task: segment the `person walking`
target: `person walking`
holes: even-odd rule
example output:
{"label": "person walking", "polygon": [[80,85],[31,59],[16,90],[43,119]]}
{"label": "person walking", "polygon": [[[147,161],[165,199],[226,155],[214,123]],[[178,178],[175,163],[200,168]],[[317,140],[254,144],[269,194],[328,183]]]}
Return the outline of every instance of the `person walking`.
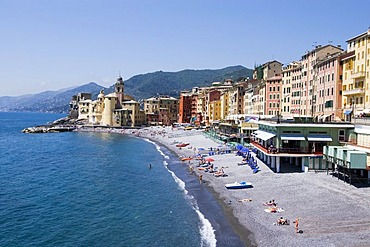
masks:
{"label": "person walking", "polygon": [[299,233],[299,228],[298,230],[299,225],[299,221],[298,216],[294,222],[295,224],[295,229],[296,233]]}
{"label": "person walking", "polygon": [[200,184],[202,184],[202,174],[200,174],[199,177]]}

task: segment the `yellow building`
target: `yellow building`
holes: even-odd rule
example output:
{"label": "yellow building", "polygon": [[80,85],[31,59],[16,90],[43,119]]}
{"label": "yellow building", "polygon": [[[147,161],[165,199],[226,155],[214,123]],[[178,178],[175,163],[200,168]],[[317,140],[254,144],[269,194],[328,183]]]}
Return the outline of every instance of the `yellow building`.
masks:
{"label": "yellow building", "polygon": [[344,117],[348,120],[351,115],[357,116],[366,113],[370,113],[370,90],[369,86],[370,82],[370,30],[354,37],[346,41],[347,43],[347,56],[342,59],[343,65],[343,89],[342,93],[343,97],[342,101],[344,110]]}
{"label": "yellow building", "polygon": [[219,99],[217,100],[211,101],[208,106],[208,109],[207,116],[209,116],[209,121],[211,122],[222,119],[221,118],[221,100]]}
{"label": "yellow building", "polygon": [[220,96],[220,119],[226,119],[227,115],[228,115],[229,107],[228,103],[229,101],[229,93],[228,91],[224,91]]}

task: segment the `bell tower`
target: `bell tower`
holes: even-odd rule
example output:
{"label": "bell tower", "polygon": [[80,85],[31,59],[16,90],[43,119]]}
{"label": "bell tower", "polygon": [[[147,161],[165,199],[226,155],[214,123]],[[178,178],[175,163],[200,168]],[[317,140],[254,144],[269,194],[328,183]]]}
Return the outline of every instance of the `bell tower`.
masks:
{"label": "bell tower", "polygon": [[120,76],[119,76],[116,81],[115,86],[115,92],[117,95],[118,99],[117,104],[121,107],[122,105],[123,100],[124,102],[124,82],[122,77]]}

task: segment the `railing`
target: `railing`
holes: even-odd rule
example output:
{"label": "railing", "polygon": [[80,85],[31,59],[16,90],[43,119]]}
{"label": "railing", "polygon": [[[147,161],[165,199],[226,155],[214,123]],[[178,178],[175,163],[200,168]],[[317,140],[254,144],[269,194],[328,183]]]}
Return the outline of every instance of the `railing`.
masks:
{"label": "railing", "polygon": [[365,72],[363,71],[353,72],[352,70],[351,75],[352,79],[361,78],[361,77],[365,77]]}
{"label": "railing", "polygon": [[352,117],[352,122],[353,124],[364,125],[370,125],[370,117],[354,117],[353,119]]}
{"label": "railing", "polygon": [[284,148],[266,147],[262,145],[257,142],[253,141],[251,141],[251,145],[252,144],[261,150],[266,153],[281,154],[310,154],[321,155],[323,154],[323,150],[321,149],[317,149],[313,152],[308,148]]}
{"label": "railing", "polygon": [[343,96],[350,95],[360,94],[364,94],[364,88],[356,88],[354,89],[342,91],[342,94]]}

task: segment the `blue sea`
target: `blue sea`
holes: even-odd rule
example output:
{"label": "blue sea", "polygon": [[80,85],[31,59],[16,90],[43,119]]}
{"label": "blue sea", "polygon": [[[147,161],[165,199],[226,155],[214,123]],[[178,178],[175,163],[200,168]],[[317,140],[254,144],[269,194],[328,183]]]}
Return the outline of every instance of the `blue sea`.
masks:
{"label": "blue sea", "polygon": [[[22,113],[0,113],[0,246],[190,246],[245,246],[229,224],[216,200],[204,186],[200,186],[196,177],[187,171],[187,166],[181,163],[178,158],[166,149],[148,140],[113,133],[75,132],[36,134],[25,134],[20,131],[24,128],[44,124],[65,116],[60,114]],[[153,166],[149,170],[149,163]]]}

